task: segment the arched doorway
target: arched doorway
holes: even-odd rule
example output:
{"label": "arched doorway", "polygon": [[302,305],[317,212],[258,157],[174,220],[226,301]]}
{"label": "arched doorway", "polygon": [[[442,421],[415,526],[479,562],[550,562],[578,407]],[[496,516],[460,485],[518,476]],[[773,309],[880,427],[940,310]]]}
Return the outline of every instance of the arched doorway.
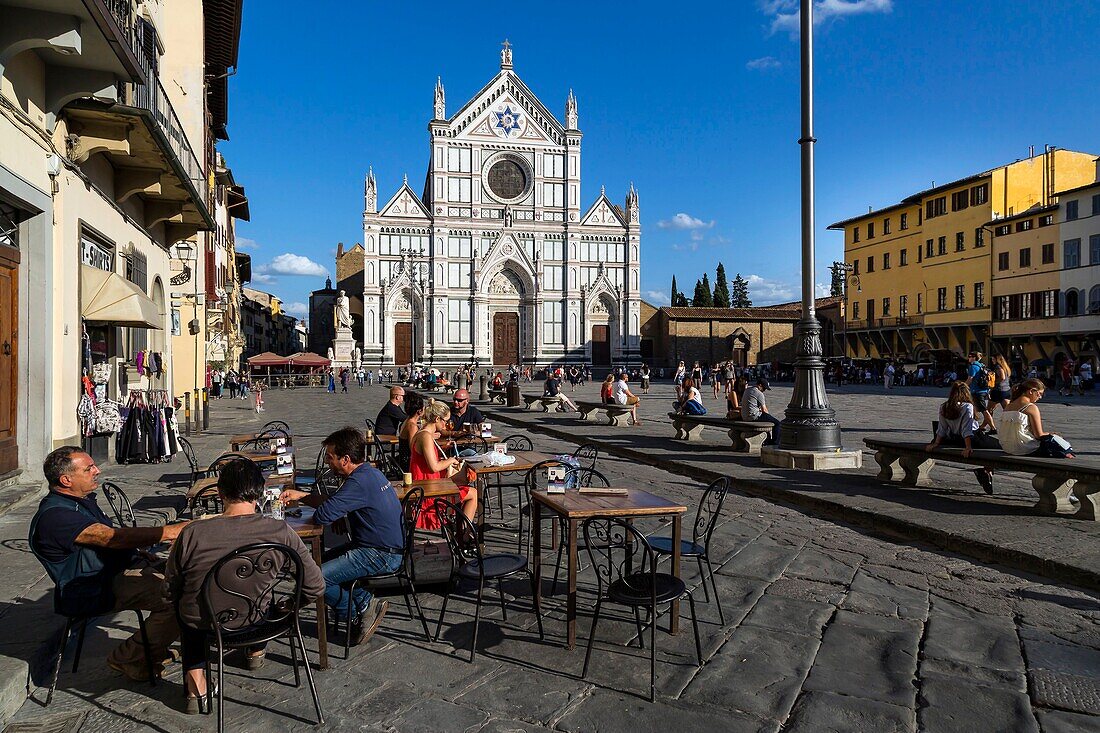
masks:
{"label": "arched doorway", "polygon": [[497,272],[489,282],[487,293],[489,297],[490,327],[489,349],[492,363],[499,366],[522,363],[524,336],[524,314],[527,309],[526,300],[527,290],[519,276],[508,267]]}

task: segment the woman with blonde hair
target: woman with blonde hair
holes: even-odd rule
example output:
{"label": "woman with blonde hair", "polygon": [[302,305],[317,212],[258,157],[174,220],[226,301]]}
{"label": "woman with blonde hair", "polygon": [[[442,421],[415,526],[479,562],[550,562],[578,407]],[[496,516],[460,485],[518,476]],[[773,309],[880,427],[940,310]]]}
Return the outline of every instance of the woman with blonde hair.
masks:
{"label": "woman with blonde hair", "polygon": [[603,382],[601,389],[601,404],[607,404],[613,402],[612,389],[615,380],[613,374],[609,373]]}
{"label": "woman with blonde hair", "polygon": [[995,385],[989,391],[989,408],[991,413],[995,406],[999,405],[1004,410],[1011,398],[1011,370],[1003,355],[997,354],[990,357],[990,369],[995,373]]}
{"label": "woman with blonde hair", "polygon": [[[450,477],[452,467],[457,467],[462,463],[461,459],[446,457],[436,441],[436,436],[444,431],[450,416],[450,409],[446,403],[431,398],[423,409],[424,426],[412,436],[409,469],[414,482]],[[463,512],[472,522],[475,518],[477,503],[477,491],[472,485],[459,486],[459,494]],[[434,500],[426,500],[418,521],[418,526],[424,529],[437,529],[441,526]]]}
{"label": "woman with blonde hair", "polygon": [[1011,455],[1025,456],[1030,455],[1053,458],[1075,458],[1072,448],[1068,442],[1056,434],[1044,432],[1041,418],[1037,403],[1042,398],[1046,388],[1044,383],[1036,379],[1028,379],[1013,388],[1012,398],[1002,412],[999,422],[999,435],[1001,444],[1005,452]]}
{"label": "woman with blonde hair", "polygon": [[[970,458],[973,448],[986,449],[996,449],[1001,447],[997,440],[979,431],[971,391],[963,381],[955,381],[951,385],[947,400],[939,407],[939,417],[933,442],[926,445],[925,450],[931,452],[942,444],[951,447],[963,447],[963,458]],[[985,468],[978,468],[973,472],[987,494],[993,494],[992,471]]]}

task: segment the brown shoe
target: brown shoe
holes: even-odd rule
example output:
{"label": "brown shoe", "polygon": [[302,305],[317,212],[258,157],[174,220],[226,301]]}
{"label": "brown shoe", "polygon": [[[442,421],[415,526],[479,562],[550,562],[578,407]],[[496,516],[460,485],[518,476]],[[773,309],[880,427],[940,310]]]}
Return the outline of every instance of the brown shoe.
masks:
{"label": "brown shoe", "polygon": [[367,613],[360,617],[358,621],[352,626],[352,646],[358,646],[367,643],[377,630],[389,607],[388,601],[377,601],[372,609],[368,609]]}
{"label": "brown shoe", "polygon": [[[144,682],[149,680],[148,670],[146,666],[143,662],[132,664],[124,664],[108,659],[107,666],[111,669],[123,675],[133,681]],[[154,675],[159,678],[162,672],[157,665],[154,665]]]}

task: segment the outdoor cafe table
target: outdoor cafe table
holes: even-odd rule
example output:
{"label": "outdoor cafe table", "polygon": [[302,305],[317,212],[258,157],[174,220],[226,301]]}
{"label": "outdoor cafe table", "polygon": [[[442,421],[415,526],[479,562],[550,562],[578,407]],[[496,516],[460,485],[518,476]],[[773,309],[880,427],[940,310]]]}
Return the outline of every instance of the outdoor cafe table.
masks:
{"label": "outdoor cafe table", "polygon": [[275,454],[270,452],[270,450],[252,450],[240,451],[239,455],[243,456],[257,463],[267,462],[276,460],[279,456],[286,455],[290,456],[293,462],[295,450],[292,446],[286,446],[284,453]]}
{"label": "outdoor cafe table", "polygon": [[[319,568],[322,564],[323,540],[324,530],[322,526],[313,523],[314,508],[300,504],[296,509],[301,511],[301,517],[287,515],[284,519],[310,549],[313,559]],[[325,598],[323,592],[318,598],[316,602],[318,649],[318,665],[320,669],[327,669],[329,664],[327,650],[327,616]]]}
{"label": "outdoor cafe table", "polygon": [[[294,488],[294,474],[281,474],[271,473],[265,477],[265,487],[269,487]],[[198,478],[188,490],[187,497],[188,503],[204,490],[217,485],[218,476]]]}
{"label": "outdoor cafe table", "polygon": [[[235,452],[239,451],[241,445],[248,443],[258,438],[262,435],[268,435],[265,433],[254,432],[254,433],[233,434],[229,439],[229,443],[231,451]],[[288,436],[286,444],[289,446],[292,445],[292,436]]]}
{"label": "outdoor cafe table", "polygon": [[[567,551],[567,649],[574,649],[576,642],[577,569],[578,565],[577,544],[578,525],[583,520],[594,516],[632,519],[642,517],[672,515],[672,574],[678,578],[680,573],[681,518],[687,507],[639,489],[628,488],[627,493],[618,495],[582,494],[574,490],[568,490],[563,494],[549,494],[545,491],[533,491],[531,495],[533,546],[532,562],[535,579],[535,591],[541,600],[541,516],[544,509],[562,518],[568,524]],[[679,601],[673,601],[670,610],[670,633],[677,634],[679,630]]]}

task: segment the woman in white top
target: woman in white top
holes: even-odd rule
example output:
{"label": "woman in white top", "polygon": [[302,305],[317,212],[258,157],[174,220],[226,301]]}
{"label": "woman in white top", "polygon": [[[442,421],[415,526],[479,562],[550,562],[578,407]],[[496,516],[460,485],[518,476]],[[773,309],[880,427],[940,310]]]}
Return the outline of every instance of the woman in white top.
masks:
{"label": "woman in white top", "polygon": [[682,395],[682,384],[686,374],[686,367],[684,362],[680,361],[675,372],[674,379],[676,390],[677,399],[679,400]]}
{"label": "woman in white top", "polygon": [[628,377],[625,372],[621,372],[612,386],[612,400],[619,405],[630,406],[632,423],[636,426],[640,424],[637,414],[639,398],[632,393],[627,385]]}
{"label": "woman in white top", "polygon": [[[968,387],[963,381],[956,381],[952,383],[947,400],[940,406],[939,417],[933,442],[926,445],[925,450],[931,453],[942,444],[951,447],[963,447],[962,454],[964,458],[970,457],[974,448],[984,449],[989,448],[995,449],[1000,447],[996,439],[978,431],[978,423],[976,419],[972,397]],[[993,494],[992,471],[986,468],[978,468],[974,472],[979,482],[987,494]]]}
{"label": "woman in white top", "polygon": [[1041,418],[1037,403],[1042,397],[1045,391],[1045,385],[1037,379],[1028,379],[1015,387],[1012,393],[1012,398],[1000,415],[998,435],[1003,449],[1007,454],[1023,456],[1032,455],[1041,457],[1074,458],[1071,447],[1067,441],[1052,433],[1044,433]]}

